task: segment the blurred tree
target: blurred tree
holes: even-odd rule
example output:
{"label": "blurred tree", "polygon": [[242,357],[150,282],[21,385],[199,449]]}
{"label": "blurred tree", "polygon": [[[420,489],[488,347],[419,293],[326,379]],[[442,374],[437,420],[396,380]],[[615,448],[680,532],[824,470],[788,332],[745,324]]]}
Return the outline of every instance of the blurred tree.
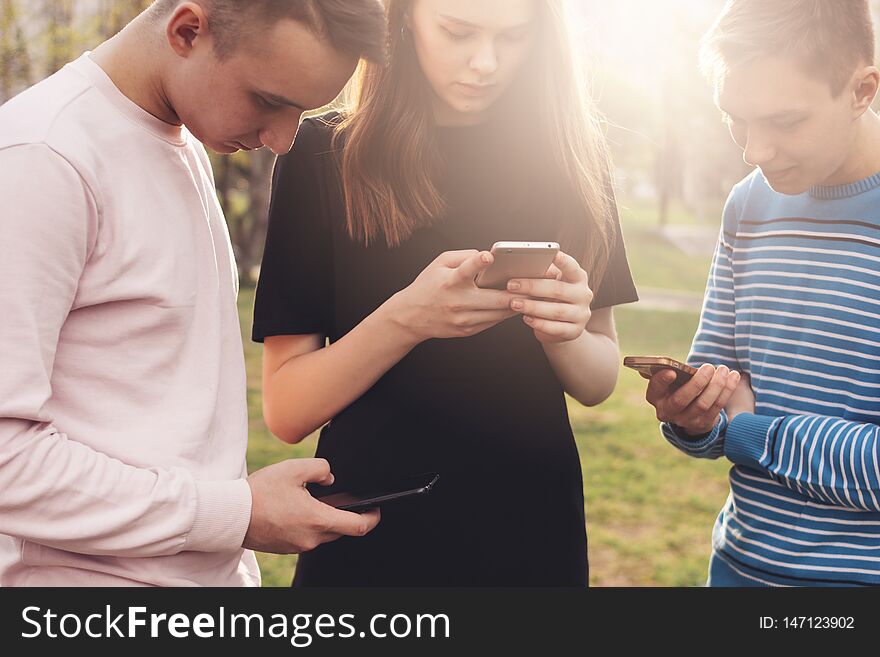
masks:
{"label": "blurred tree", "polygon": [[677,83],[677,76],[682,72],[666,70],[661,88],[661,101],[660,106],[662,133],[656,153],[655,174],[658,193],[658,222],[661,228],[667,226],[670,201],[681,194],[684,151],[682,141],[687,138],[682,134],[684,126],[680,125],[682,117],[687,115],[687,108],[681,106],[686,102]]}
{"label": "blurred tree", "polygon": [[620,0],[612,5],[590,0],[584,21],[592,28],[584,39],[597,42],[602,61],[598,69],[602,77],[598,102],[609,123],[609,139],[617,168],[623,202],[638,200],[655,203],[657,222],[661,227],[666,224],[673,205],[681,202],[699,218],[714,222],[718,220],[717,208],[733,184],[748,172],[713,103],[712,88],[700,73],[698,65],[698,42],[722,4],[722,0],[669,0],[660,4],[643,0]]}
{"label": "blurred tree", "polygon": [[45,75],[51,75],[76,56],[76,27],[73,23],[75,4],[75,0],[43,0],[41,13],[46,22],[45,32],[43,36],[46,44]]}
{"label": "blurred tree", "polygon": [[[666,201],[662,194],[659,211],[661,225],[666,223],[669,198],[679,198],[701,220],[717,222],[718,216],[706,216],[705,208],[707,199],[725,198],[733,184],[747,174],[750,169],[743,164],[741,152],[734,143],[715,103],[712,86],[702,75],[698,66],[700,38],[706,27],[702,20],[696,20],[685,12],[679,12],[672,17],[670,28],[677,38],[671,39],[663,83],[663,96],[662,111],[665,139],[658,155],[659,172],[665,184]],[[659,187],[664,190],[662,181]]]}
{"label": "blurred tree", "polygon": [[241,284],[248,286],[255,284],[267,230],[270,195],[270,182],[275,156],[266,148],[255,151],[236,153],[232,155],[211,154],[215,172],[215,182],[220,203],[226,217],[240,274]]}
{"label": "blurred tree", "polygon": [[98,23],[96,32],[102,39],[106,39],[122,30],[132,19],[152,4],[152,0],[100,0],[100,5],[98,13]]}
{"label": "blurred tree", "polygon": [[21,14],[16,0],[0,0],[0,104],[12,97],[18,90],[31,84],[31,64],[26,41],[20,20]]}

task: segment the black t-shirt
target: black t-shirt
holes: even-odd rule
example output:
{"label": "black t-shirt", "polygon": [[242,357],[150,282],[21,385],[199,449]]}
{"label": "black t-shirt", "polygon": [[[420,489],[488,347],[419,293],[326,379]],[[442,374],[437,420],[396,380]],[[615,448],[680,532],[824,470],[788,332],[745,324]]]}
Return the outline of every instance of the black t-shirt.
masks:
{"label": "black t-shirt", "polygon": [[[425,472],[439,472],[440,480],[431,495],[386,506],[379,526],[365,538],[343,538],[300,556],[295,585],[586,585],[587,559],[582,476],[579,457],[568,418],[564,391],[531,329],[516,317],[475,336],[458,339],[433,339],[419,345],[322,430],[316,455],[328,459],[336,477],[335,489],[351,489],[376,481]],[[348,237],[336,157],[330,148],[331,129],[313,118],[302,124],[293,151],[276,162],[266,247],[256,297],[253,337],[256,342],[273,335],[322,334],[332,342],[340,339],[394,294],[411,283],[442,251],[490,248],[495,241],[559,241],[563,199],[553,185],[531,184],[510,167],[503,138],[484,127],[440,128],[444,170],[438,183],[447,205],[446,215],[393,249],[380,240],[367,246]],[[618,225],[609,266],[593,301],[594,310],[637,300]]]}

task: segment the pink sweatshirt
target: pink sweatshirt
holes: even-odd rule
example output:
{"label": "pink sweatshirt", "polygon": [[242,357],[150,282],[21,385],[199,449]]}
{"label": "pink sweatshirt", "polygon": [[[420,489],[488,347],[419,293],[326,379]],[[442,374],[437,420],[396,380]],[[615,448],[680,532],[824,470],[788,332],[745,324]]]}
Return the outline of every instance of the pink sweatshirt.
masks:
{"label": "pink sweatshirt", "polygon": [[245,371],[236,302],[238,280],[228,233],[216,196],[210,164],[203,146],[185,130],[163,123],[127,99],[87,54],[0,107],[0,535],[0,585],[260,585],[260,575],[253,553],[240,548],[250,520],[251,497],[246,475],[247,416]]}

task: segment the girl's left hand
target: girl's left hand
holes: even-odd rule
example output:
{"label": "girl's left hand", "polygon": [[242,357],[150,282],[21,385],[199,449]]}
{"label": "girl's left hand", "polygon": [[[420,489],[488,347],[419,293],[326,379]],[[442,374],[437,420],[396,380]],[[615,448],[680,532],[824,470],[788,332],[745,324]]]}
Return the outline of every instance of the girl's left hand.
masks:
{"label": "girl's left hand", "polygon": [[537,339],[544,344],[562,343],[576,339],[582,335],[591,317],[590,305],[594,296],[589,284],[587,274],[573,257],[559,251],[545,279],[512,279],[508,284],[508,291],[523,297],[511,300],[511,309],[522,315],[525,323],[532,328]]}

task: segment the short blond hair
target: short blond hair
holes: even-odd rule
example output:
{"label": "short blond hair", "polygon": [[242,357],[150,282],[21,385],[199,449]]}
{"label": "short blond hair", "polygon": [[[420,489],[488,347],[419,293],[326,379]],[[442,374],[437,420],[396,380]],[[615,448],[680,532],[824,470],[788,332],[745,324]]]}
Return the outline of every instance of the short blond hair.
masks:
{"label": "short blond hair", "polygon": [[857,67],[874,64],[875,38],[868,0],[728,0],[720,15],[701,41],[701,67],[709,79],[716,84],[722,80],[729,70],[764,56],[782,55],[791,56],[808,75],[828,82],[834,97],[841,93]]}

